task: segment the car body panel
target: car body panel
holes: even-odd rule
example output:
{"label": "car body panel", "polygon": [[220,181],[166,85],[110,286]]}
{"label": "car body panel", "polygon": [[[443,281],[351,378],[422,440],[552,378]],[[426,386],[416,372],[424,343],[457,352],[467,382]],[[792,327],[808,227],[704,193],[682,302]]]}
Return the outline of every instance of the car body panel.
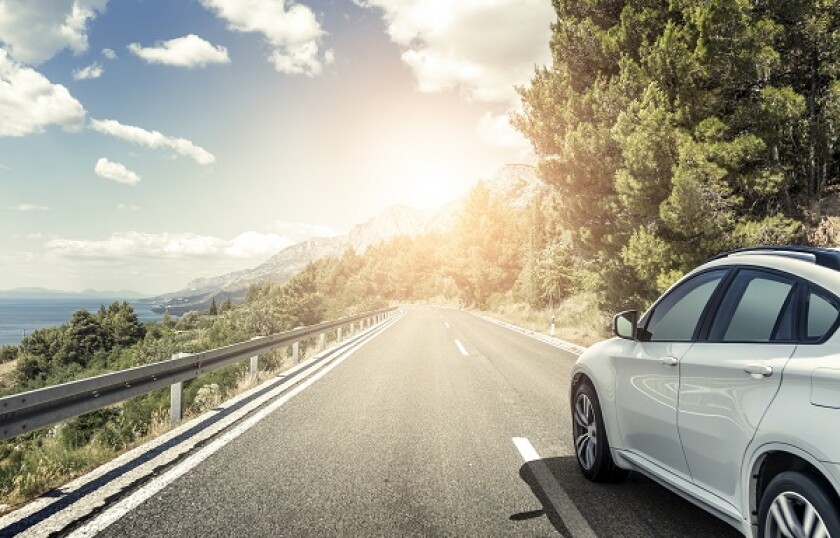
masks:
{"label": "car body panel", "polygon": [[[735,507],[740,504],[741,492],[740,468],[746,451],[755,434],[761,420],[777,393],[781,383],[783,369],[796,348],[795,344],[749,343],[730,343],[726,344],[699,342],[681,359],[678,416],[678,429],[693,481]],[[745,372],[744,367],[754,364],[772,367],[773,373],[766,377]]]}
{"label": "car body panel", "polygon": [[[606,357],[628,353],[625,349],[632,346],[635,342],[618,338],[614,338],[594,344],[584,351],[573,367],[572,374],[572,380],[583,374],[592,381],[598,395],[600,405],[608,438],[611,446],[620,447],[621,443],[615,404],[615,372],[612,360],[598,360],[598,357]],[[571,406],[572,393],[574,389],[570,386],[569,400]],[[586,359],[593,356],[593,360]]]}
{"label": "car body panel", "polygon": [[[686,480],[690,480],[689,469],[682,449],[677,426],[677,404],[679,377],[679,360],[691,347],[692,343],[650,342],[635,342],[634,346],[628,346],[626,354],[615,354],[611,356],[616,374],[616,399],[618,403],[616,413],[623,449],[644,455],[658,465]],[[678,362],[670,365],[662,362],[665,357],[672,357]]]}
{"label": "car body panel", "polygon": [[692,482],[667,471],[640,455],[631,451],[619,450],[613,450],[612,454],[615,462],[622,468],[634,470],[643,474],[680,496],[728,523],[749,537],[751,532],[749,519],[731,504],[723,501],[717,496],[699,487]]}
{"label": "car body panel", "polygon": [[783,383],[778,395],[771,405],[756,435],[756,442],[763,444],[775,443],[797,446],[821,462],[840,463],[840,408],[812,404],[816,384],[818,397],[822,397],[828,384],[833,382],[835,394],[840,393],[840,380],[827,379],[821,373],[835,365],[840,369],[840,345],[828,343],[821,345],[799,345],[783,371]]}

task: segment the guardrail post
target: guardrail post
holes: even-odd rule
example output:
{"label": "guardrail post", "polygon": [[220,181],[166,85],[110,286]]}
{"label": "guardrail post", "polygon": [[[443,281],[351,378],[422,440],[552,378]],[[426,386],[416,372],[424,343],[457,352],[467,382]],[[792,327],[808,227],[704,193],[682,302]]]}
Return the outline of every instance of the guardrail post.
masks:
{"label": "guardrail post", "polygon": [[[174,426],[180,423],[183,417],[183,407],[182,403],[183,387],[183,381],[172,384],[170,387],[170,423]],[[189,355],[188,353],[177,353],[172,355],[172,359],[182,358]]]}
{"label": "guardrail post", "polygon": [[342,340],[342,337],[343,327],[338,327],[337,330],[337,342],[339,342],[339,344]]}
{"label": "guardrail post", "polygon": [[326,333],[321,333],[321,334],[319,338],[319,351],[323,351],[326,347]]}
{"label": "guardrail post", "polygon": [[[255,385],[258,380],[258,374],[259,356],[255,355],[250,358],[250,383]],[[260,335],[251,339],[253,341],[262,338]]]}
{"label": "guardrail post", "polygon": [[259,356],[255,355],[250,358],[250,382],[253,384],[257,382],[258,378],[258,364]]}
{"label": "guardrail post", "polygon": [[170,385],[170,421],[173,426],[179,424],[183,417],[182,401],[183,387],[183,381]]}
{"label": "guardrail post", "polygon": [[293,364],[293,365],[297,365],[299,362],[299,342],[295,342],[292,346]]}

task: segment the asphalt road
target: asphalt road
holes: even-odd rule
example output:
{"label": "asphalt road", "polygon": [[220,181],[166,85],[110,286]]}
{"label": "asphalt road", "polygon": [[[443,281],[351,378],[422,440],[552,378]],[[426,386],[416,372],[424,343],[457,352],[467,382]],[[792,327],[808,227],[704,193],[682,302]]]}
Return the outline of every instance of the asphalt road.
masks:
{"label": "asphalt road", "polygon": [[[272,414],[107,528],[105,536],[545,536],[570,535],[562,510],[556,510],[546,489],[564,491],[596,536],[740,536],[736,531],[653,482],[635,474],[624,484],[596,485],[583,480],[571,455],[567,384],[574,355],[457,310],[410,306],[407,315]],[[535,478],[534,463],[526,463],[513,441],[514,436],[527,439],[550,471],[551,488]]]}

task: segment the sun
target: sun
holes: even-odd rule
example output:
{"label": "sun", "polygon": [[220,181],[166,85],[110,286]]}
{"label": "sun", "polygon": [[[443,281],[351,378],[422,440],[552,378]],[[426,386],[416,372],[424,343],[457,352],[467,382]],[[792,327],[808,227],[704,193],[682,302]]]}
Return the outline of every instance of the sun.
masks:
{"label": "sun", "polygon": [[457,198],[460,194],[457,189],[452,179],[446,172],[440,172],[420,173],[413,174],[409,179],[409,184],[406,189],[408,191],[407,204],[420,209],[436,209]]}
{"label": "sun", "polygon": [[400,201],[405,204],[419,209],[431,210],[439,208],[462,195],[464,190],[457,168],[450,159],[440,158],[431,158],[409,149],[402,152],[402,163],[398,180],[398,188]]}

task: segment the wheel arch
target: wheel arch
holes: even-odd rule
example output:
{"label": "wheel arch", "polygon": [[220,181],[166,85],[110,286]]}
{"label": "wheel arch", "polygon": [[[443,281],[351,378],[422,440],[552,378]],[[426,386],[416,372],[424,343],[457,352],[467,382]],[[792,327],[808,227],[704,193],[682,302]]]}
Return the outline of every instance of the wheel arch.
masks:
{"label": "wheel arch", "polygon": [[[590,365],[588,361],[584,362],[579,360],[572,372],[568,397],[570,412],[574,407],[574,397],[575,391],[580,384],[585,382],[590,384],[595,389],[611,448],[614,449],[623,447],[622,439],[618,429],[616,413],[615,386],[614,371],[598,361]],[[591,366],[597,367],[594,372]]]}
{"label": "wheel arch", "polygon": [[776,476],[783,472],[794,471],[803,473],[822,483],[831,494],[836,505],[840,507],[840,492],[829,477],[830,473],[820,461],[801,449],[788,444],[769,444],[762,447],[752,458],[752,463],[749,468],[749,497],[748,501],[750,522],[756,529],[758,524],[758,512],[762,496],[768,485]]}

